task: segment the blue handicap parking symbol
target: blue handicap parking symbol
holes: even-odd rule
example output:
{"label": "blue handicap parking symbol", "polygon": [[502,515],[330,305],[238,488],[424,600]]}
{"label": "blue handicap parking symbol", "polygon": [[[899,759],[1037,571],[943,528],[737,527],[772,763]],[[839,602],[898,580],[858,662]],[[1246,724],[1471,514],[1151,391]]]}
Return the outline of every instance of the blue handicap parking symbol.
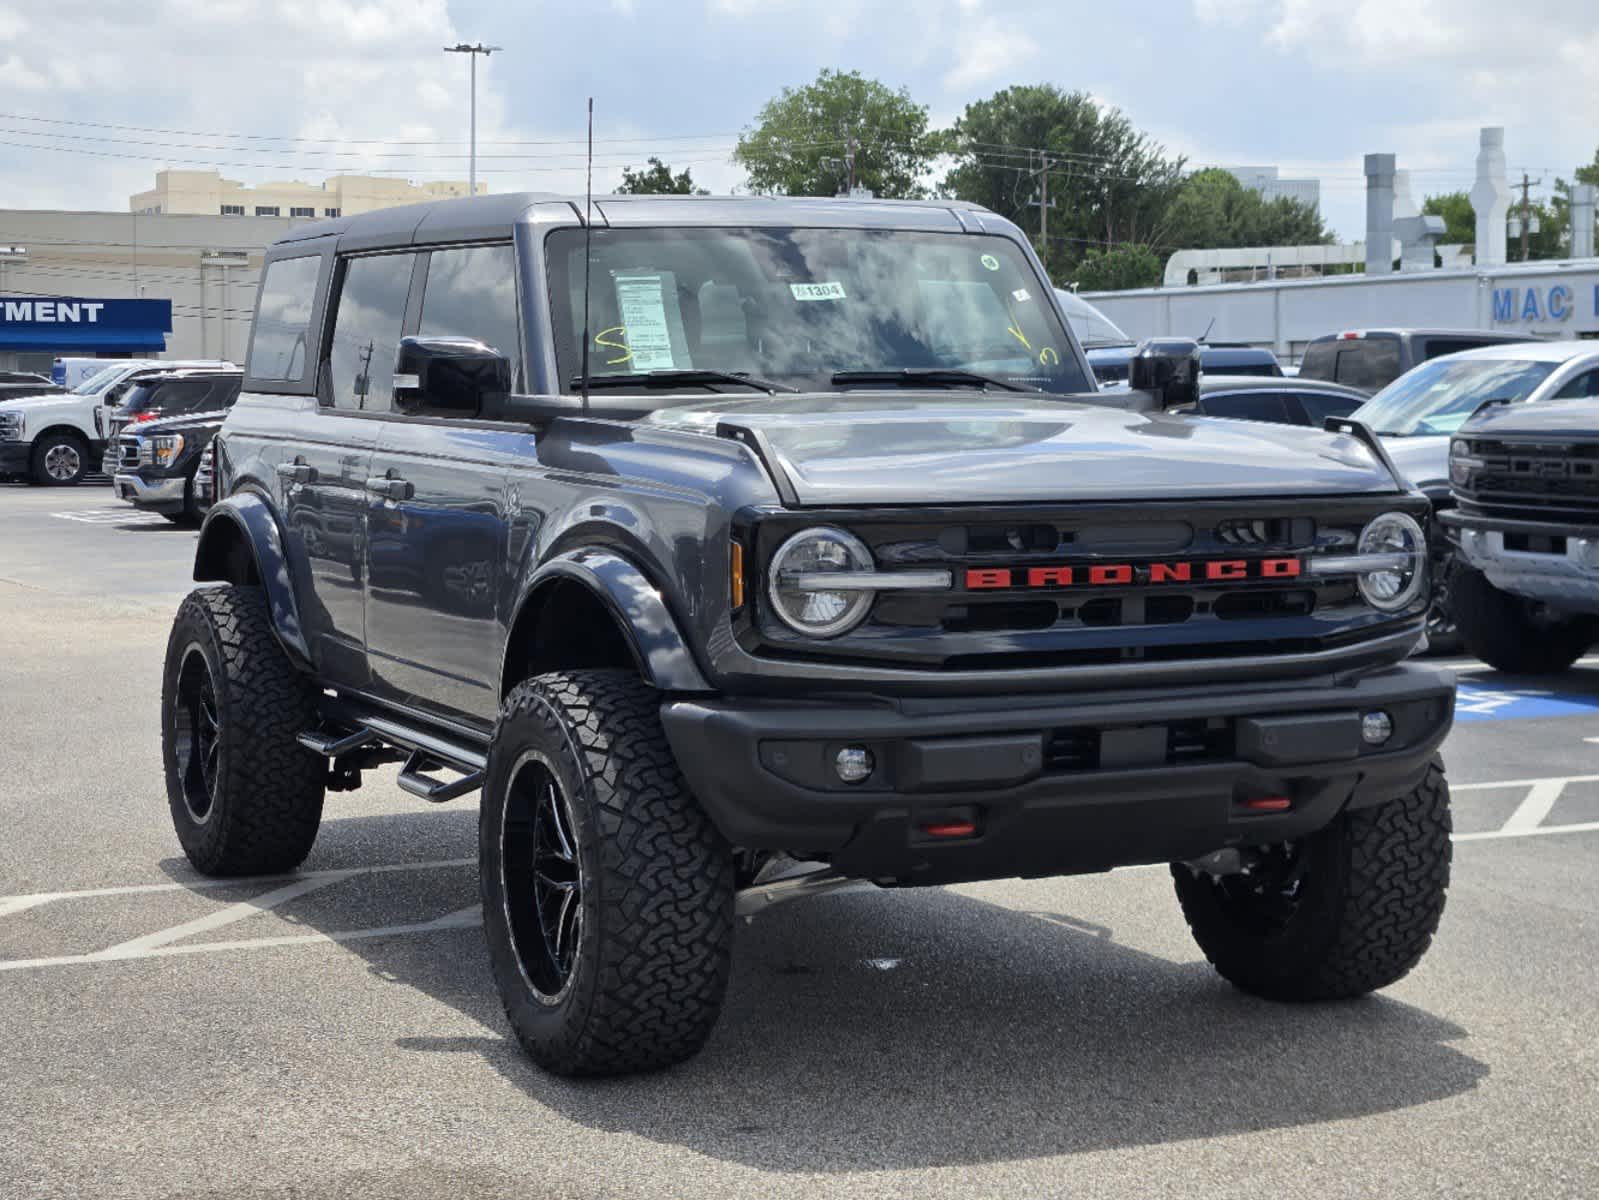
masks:
{"label": "blue handicap parking symbol", "polygon": [[1549,688],[1525,687],[1490,687],[1462,683],[1457,687],[1456,720],[1460,722],[1599,715],[1599,695],[1562,693]]}

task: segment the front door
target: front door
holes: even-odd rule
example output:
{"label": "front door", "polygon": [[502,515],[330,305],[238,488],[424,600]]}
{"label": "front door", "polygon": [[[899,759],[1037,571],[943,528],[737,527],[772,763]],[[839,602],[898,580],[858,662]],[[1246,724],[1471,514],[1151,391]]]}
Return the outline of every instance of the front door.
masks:
{"label": "front door", "polygon": [[[368,500],[366,643],[373,690],[379,696],[441,716],[487,727],[497,715],[503,637],[516,580],[509,543],[508,512],[516,510],[516,478],[534,463],[534,437],[526,428],[476,420],[476,413],[396,412],[386,421],[371,465],[375,488]],[[500,350],[512,364],[513,390],[520,390],[523,370],[513,250],[508,244],[432,249],[415,271],[421,302],[412,304],[415,332],[422,337],[468,337]]]}

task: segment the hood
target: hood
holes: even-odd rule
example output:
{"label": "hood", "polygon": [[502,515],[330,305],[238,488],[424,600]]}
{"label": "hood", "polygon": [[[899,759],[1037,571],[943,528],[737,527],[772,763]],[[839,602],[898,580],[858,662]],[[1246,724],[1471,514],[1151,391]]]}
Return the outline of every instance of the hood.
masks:
{"label": "hood", "polygon": [[25,408],[30,411],[53,408],[77,408],[82,406],[87,397],[73,395],[65,392],[55,392],[47,394],[7,398],[0,396],[0,405],[9,410]]}
{"label": "hood", "polygon": [[771,466],[785,474],[802,506],[1036,502],[1191,497],[1296,496],[1395,491],[1396,483],[1366,447],[1354,438],[1293,427],[1160,413],[1135,413],[1097,404],[1008,395],[905,392],[783,396],[745,401],[726,398],[656,411],[648,422],[675,428],[744,430],[765,444]]}
{"label": "hood", "polygon": [[1382,442],[1395,466],[1410,483],[1423,490],[1448,488],[1448,459],[1450,439],[1449,435],[1423,436],[1383,436]]}
{"label": "hood", "polygon": [[1563,439],[1580,438],[1599,438],[1599,399],[1581,398],[1526,404],[1496,406],[1471,419],[1456,435],[1499,437],[1524,435],[1530,438],[1553,436]]}

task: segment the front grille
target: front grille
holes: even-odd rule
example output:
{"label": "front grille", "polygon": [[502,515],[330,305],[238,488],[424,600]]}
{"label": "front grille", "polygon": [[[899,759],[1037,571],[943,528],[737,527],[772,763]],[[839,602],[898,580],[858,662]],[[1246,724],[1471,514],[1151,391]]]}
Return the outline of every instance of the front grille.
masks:
{"label": "front grille", "polygon": [[1002,510],[918,513],[913,510],[819,513],[761,523],[756,530],[756,560],[764,564],[785,537],[812,523],[844,526],[866,543],[880,571],[948,569],[955,585],[947,590],[880,592],[866,622],[824,643],[790,632],[762,609],[763,599],[734,629],[745,649],[760,655],[954,671],[1064,668],[1315,653],[1383,637],[1413,623],[1418,613],[1382,614],[1362,601],[1352,576],[1312,576],[1308,566],[1316,557],[1352,554],[1365,523],[1381,512],[1400,508],[1426,523],[1417,503],[1390,495],[1269,502],[1221,501],[1157,504],[1135,503],[1029,509],[1006,521]]}
{"label": "front grille", "polygon": [[133,435],[127,435],[119,438],[117,444],[118,448],[117,465],[120,469],[134,469],[142,465],[140,439]]}
{"label": "front grille", "polygon": [[1599,518],[1599,445],[1477,439],[1470,443],[1471,456],[1483,464],[1472,469],[1461,491],[1477,504],[1506,515],[1517,514],[1535,519],[1553,514],[1578,514]]}
{"label": "front grille", "polygon": [[209,506],[213,497],[215,466],[215,442],[214,440],[205,448],[195,474],[193,493],[202,506]]}

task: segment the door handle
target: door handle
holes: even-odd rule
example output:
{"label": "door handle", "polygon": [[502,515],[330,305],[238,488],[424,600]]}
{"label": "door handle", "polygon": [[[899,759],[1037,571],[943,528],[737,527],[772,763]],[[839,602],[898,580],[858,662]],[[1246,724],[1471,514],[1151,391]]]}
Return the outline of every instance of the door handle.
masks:
{"label": "door handle", "polygon": [[313,482],[317,479],[317,472],[315,468],[302,462],[278,463],[275,469],[279,477],[290,484],[307,484]]}
{"label": "door handle", "polygon": [[365,482],[365,488],[370,493],[391,501],[402,501],[411,499],[414,495],[414,487],[409,481],[391,476],[369,477]]}

